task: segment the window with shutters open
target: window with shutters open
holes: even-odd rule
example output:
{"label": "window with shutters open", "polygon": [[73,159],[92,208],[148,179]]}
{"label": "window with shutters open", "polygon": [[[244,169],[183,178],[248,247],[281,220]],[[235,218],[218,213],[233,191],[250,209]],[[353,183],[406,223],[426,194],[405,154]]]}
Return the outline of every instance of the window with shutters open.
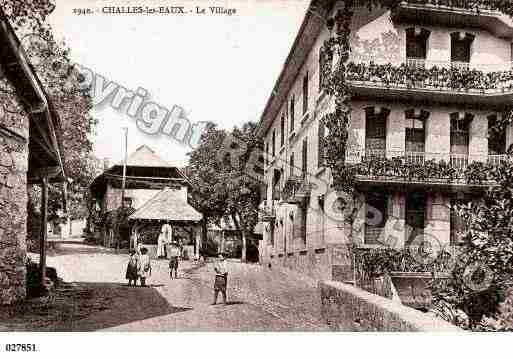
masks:
{"label": "window with shutters open", "polygon": [[488,155],[498,155],[506,153],[506,134],[505,129],[498,126],[497,115],[493,113],[493,115],[488,116]]}
{"label": "window with shutters open", "polygon": [[285,119],[284,115],[281,116],[280,129],[280,148],[284,146],[285,132]]}
{"label": "window with shutters open", "polygon": [[309,79],[309,75],[308,71],[307,71],[303,79],[303,114],[305,114],[308,110],[308,98],[309,92],[308,94]]}
{"label": "window with shutters open", "polygon": [[303,178],[306,177],[308,168],[307,165],[308,167],[308,138],[306,138],[303,140],[302,147],[302,176]]}
{"label": "window with shutters open", "polygon": [[276,154],[276,132],[277,131],[273,130],[272,135],[272,157],[274,158]]}
{"label": "window with shutters open", "polygon": [[290,119],[290,127],[289,132],[292,133],[295,129],[295,99],[294,95],[292,95],[290,101],[290,115],[289,113]]}

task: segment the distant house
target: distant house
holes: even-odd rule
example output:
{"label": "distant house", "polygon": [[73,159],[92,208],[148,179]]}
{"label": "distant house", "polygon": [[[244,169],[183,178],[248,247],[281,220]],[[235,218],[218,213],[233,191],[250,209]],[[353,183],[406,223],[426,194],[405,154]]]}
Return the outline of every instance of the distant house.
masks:
{"label": "distant house", "polygon": [[130,207],[130,213],[136,216],[129,218],[123,233],[117,233],[112,223],[122,205],[123,161],[108,168],[92,182],[90,189],[95,202],[92,207],[98,212],[95,232],[106,246],[114,246],[118,244],[125,247],[129,246],[130,231],[134,229],[134,223],[145,223],[147,226],[138,226],[138,238],[144,238],[148,245],[156,244],[158,232],[158,224],[175,222],[181,225],[185,223],[194,224],[202,219],[202,215],[195,211],[188,203],[188,190],[191,185],[189,181],[179,168],[170,164],[162,159],[148,146],[143,145],[128,157],[126,168],[125,207]]}

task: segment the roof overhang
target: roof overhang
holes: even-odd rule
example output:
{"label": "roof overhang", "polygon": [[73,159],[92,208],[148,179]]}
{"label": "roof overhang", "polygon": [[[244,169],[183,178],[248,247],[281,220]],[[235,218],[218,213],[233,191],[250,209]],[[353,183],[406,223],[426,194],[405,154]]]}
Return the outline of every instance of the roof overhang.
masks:
{"label": "roof overhang", "polygon": [[388,86],[381,83],[351,81],[352,96],[355,99],[377,98],[386,100],[430,103],[445,104],[462,104],[472,106],[491,106],[497,108],[502,108],[510,105],[513,101],[513,90],[508,89],[504,91],[495,90],[489,91],[483,91],[475,89],[463,90],[431,88],[415,88]]}
{"label": "roof overhang", "polygon": [[30,117],[29,138],[29,164],[28,173],[29,183],[36,183],[40,181],[41,175],[49,169],[59,169],[58,174],[52,177],[53,181],[61,182],[65,180],[65,174],[63,166],[62,147],[59,130],[60,120],[57,112],[47,96],[34,70],[28,61],[20,42],[1,7],[0,8],[0,63],[3,73],[13,86],[19,99]]}

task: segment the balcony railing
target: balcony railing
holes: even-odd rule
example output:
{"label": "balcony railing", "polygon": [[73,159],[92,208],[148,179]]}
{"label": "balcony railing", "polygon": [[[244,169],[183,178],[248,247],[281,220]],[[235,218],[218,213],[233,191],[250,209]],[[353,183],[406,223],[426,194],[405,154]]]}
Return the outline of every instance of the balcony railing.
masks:
{"label": "balcony railing", "polygon": [[438,153],[420,152],[400,151],[368,150],[352,150],[347,152],[346,157],[346,162],[354,167],[356,175],[367,177],[392,177],[420,181],[435,182],[442,181],[448,183],[453,182],[466,182],[467,170],[471,164],[479,164],[483,166],[483,169],[489,169],[511,159],[509,155],[504,154],[498,155],[474,155],[451,153]]}
{"label": "balcony railing", "polygon": [[274,204],[275,201],[262,201],[264,202],[260,205],[259,210],[260,220],[263,222],[272,222],[275,220],[276,216],[276,212]]}
{"label": "balcony railing", "polygon": [[[426,69],[430,69],[434,67],[439,68],[451,69],[452,68],[459,70],[477,70],[482,71],[485,73],[507,71],[513,68],[513,62],[508,62],[489,64],[468,62],[450,61],[446,61],[430,60],[422,58],[406,58],[405,61],[406,66],[415,68]],[[357,60],[364,63],[369,64],[374,60],[363,57],[358,57]]]}
{"label": "balcony railing", "polygon": [[[346,79],[356,85],[367,84],[374,86],[439,90],[453,90],[484,94],[490,94],[503,93],[507,91],[513,91],[513,73],[510,63],[499,65],[485,65],[449,62],[435,62],[418,59],[407,59],[405,63],[399,65],[387,64],[379,64],[359,58],[357,63],[351,62],[346,65]],[[485,69],[501,68],[505,70],[485,72],[469,66]]]}
{"label": "balcony railing", "polygon": [[307,177],[289,176],[285,182],[283,190],[283,200],[288,203],[299,204],[303,203],[310,195],[312,186],[309,182]]}
{"label": "balcony railing", "polygon": [[482,11],[505,11],[506,7],[506,2],[503,0],[403,0],[402,4],[420,5],[432,7],[452,9],[464,9],[469,11],[473,11],[477,12]]}

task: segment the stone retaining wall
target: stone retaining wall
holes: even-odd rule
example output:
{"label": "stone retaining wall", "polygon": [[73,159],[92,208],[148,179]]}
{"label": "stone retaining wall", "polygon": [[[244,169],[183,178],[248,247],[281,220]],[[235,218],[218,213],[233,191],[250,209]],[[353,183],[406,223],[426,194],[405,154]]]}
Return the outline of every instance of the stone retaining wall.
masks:
{"label": "stone retaining wall", "polygon": [[[27,195],[27,184],[26,175],[28,164],[28,120],[25,116],[0,110],[0,123],[14,133],[18,133],[20,137],[11,135],[7,132],[0,132],[0,305],[13,303],[25,298],[26,294],[25,284],[26,280],[26,270],[25,266],[26,250]],[[0,96],[0,105],[7,103]]]}
{"label": "stone retaining wall", "polygon": [[322,316],[331,329],[341,331],[460,331],[461,329],[447,322],[403,305],[383,297],[378,296],[348,284],[330,281],[319,283],[322,306]]}

